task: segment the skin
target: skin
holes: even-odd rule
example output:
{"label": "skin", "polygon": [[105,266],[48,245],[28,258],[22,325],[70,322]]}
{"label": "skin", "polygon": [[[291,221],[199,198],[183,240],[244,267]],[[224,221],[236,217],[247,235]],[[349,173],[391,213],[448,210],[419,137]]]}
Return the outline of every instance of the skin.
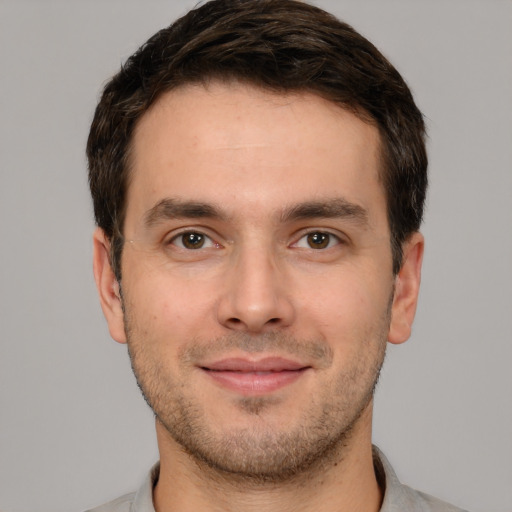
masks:
{"label": "skin", "polygon": [[[155,412],[162,471],[153,495],[156,511],[272,510],[317,510],[320,502],[323,511],[378,510],[383,496],[373,472],[371,449],[372,395],[387,343],[402,343],[409,337],[417,303],[424,238],[415,232],[404,245],[404,263],[398,275],[393,275],[385,195],[379,176],[380,139],[376,128],[328,101],[308,93],[279,95],[236,83],[212,83],[207,86],[186,86],[163,95],[139,121],[133,141],[133,170],[128,191],[122,262],[122,288],[116,281],[109,263],[109,244],[100,228],[94,234],[94,269],[102,306],[113,339],[127,344],[140,388]],[[285,372],[292,380],[266,383],[268,378],[248,371],[242,383],[235,374],[235,385],[226,385],[210,367],[232,357],[255,365],[267,358],[291,361],[301,369]]]}

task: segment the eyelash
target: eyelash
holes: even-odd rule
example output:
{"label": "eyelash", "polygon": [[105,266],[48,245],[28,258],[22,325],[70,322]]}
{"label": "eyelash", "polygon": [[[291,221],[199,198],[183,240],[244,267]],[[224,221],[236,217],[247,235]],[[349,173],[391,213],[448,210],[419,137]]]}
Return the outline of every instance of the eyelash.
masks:
{"label": "eyelash", "polygon": [[[320,230],[317,229],[304,233],[297,241],[292,244],[292,247],[302,248],[307,249],[311,249],[315,251],[331,249],[335,245],[339,245],[343,243],[343,240],[338,236],[328,231]],[[319,236],[320,235],[318,247],[312,247],[309,242],[313,241],[313,237]],[[300,247],[299,244],[304,238],[308,247]],[[325,246],[321,246],[326,240],[327,238],[327,242]]]}
{"label": "eyelash", "polygon": [[[210,236],[198,230],[186,230],[174,235],[167,243],[167,245],[174,245],[180,249],[189,251],[194,251],[205,248],[204,243],[209,240],[209,244],[207,248],[213,247],[215,248],[219,248],[222,246],[217,242]],[[196,247],[187,247],[185,244],[187,243],[185,237],[188,236],[191,242],[193,235],[202,239],[202,243]],[[176,243],[177,241],[181,241],[181,243]]]}
{"label": "eyelash", "polygon": [[[198,230],[187,230],[174,235],[166,244],[173,245],[183,250],[190,251],[194,251],[207,248],[219,248],[223,247],[210,236]],[[336,245],[342,244],[343,240],[338,236],[328,231],[318,229],[303,233],[296,242],[292,243],[290,247],[302,249],[311,249],[316,251],[329,249]],[[308,247],[299,245],[302,240],[306,240]],[[186,236],[188,236],[191,245],[187,246]],[[317,247],[310,246],[310,242],[317,243]],[[199,238],[195,243],[193,237]],[[197,243],[196,247],[192,246]],[[208,244],[205,248],[205,243]]]}

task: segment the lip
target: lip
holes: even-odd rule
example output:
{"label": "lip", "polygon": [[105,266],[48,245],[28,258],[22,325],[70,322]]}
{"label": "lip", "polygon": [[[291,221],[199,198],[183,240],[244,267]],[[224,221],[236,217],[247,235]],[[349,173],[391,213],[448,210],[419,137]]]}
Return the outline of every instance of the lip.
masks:
{"label": "lip", "polygon": [[242,358],[228,358],[200,366],[207,376],[220,386],[244,395],[260,395],[270,393],[293,383],[302,377],[310,367],[299,362],[279,357],[268,357],[258,360],[253,360]]}

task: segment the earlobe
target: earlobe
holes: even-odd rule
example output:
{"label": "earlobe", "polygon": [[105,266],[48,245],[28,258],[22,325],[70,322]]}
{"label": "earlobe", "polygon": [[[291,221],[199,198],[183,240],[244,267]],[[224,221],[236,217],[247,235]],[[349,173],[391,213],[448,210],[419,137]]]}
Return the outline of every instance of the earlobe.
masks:
{"label": "earlobe", "polygon": [[406,241],[403,247],[403,264],[398,274],[395,278],[395,287],[388,340],[390,343],[397,344],[405,342],[410,336],[417,305],[421,278],[421,270],[424,248],[424,237],[417,231]]}
{"label": "earlobe", "polygon": [[109,328],[110,333],[113,339],[120,343],[126,343],[126,336],[124,328],[124,316],[119,286],[111,265],[110,258],[110,244],[101,228],[96,228],[93,237],[93,270],[101,306]]}

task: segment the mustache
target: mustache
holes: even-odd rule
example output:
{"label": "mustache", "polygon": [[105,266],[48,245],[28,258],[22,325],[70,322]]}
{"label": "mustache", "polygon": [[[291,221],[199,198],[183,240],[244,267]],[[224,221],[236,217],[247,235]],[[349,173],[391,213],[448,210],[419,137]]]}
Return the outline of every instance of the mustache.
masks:
{"label": "mustache", "polygon": [[179,352],[179,359],[186,364],[193,364],[199,361],[209,360],[224,357],[228,352],[235,351],[244,352],[248,354],[269,353],[285,357],[292,357],[309,363],[321,368],[331,366],[333,359],[333,349],[323,340],[302,340],[288,334],[276,332],[271,332],[253,335],[242,332],[237,332],[207,340],[195,339],[182,347]]}

